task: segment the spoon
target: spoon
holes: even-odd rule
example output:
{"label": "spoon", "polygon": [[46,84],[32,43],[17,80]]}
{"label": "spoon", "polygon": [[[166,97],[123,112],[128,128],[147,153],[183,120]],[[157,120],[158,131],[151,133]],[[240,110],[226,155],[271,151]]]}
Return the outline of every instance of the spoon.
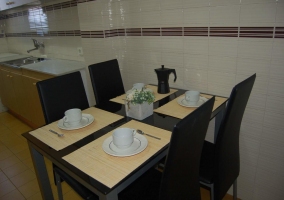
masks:
{"label": "spoon", "polygon": [[136,132],[142,135],[146,135],[152,137],[156,139],[161,140],[161,138],[156,137],[143,132],[142,130],[138,129],[137,128]]}
{"label": "spoon", "polygon": [[57,137],[61,137],[65,135],[63,134],[61,134],[56,132],[52,130],[48,130],[51,132],[57,135],[59,136]]}

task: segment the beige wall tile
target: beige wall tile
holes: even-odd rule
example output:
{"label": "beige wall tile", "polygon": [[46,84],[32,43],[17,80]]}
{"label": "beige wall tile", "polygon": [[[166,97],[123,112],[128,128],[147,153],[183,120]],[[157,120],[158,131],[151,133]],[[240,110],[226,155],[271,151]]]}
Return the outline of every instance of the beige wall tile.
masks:
{"label": "beige wall tile", "polygon": [[209,63],[208,59],[209,61],[208,55],[196,55],[184,53],[184,67],[187,69],[191,69],[204,70],[208,70]]}
{"label": "beige wall tile", "polygon": [[183,43],[183,38],[181,37],[170,36],[168,37],[162,37],[162,43],[161,48],[162,46],[162,52],[174,52],[178,53],[178,52],[182,53],[184,48]]}
{"label": "beige wall tile", "polygon": [[190,54],[195,54],[208,55],[209,47],[209,42],[208,37],[185,37],[184,40],[184,52]]}
{"label": "beige wall tile", "polygon": [[140,18],[141,16],[141,21],[137,21],[138,24],[137,27],[149,28],[153,27],[157,27],[161,26],[162,18],[161,13],[156,11],[149,11],[145,12],[141,12]]}
{"label": "beige wall tile", "polygon": [[265,59],[269,60],[271,59],[272,45],[272,40],[268,39],[254,39],[243,38],[245,39],[240,39],[238,45],[238,57],[247,58],[261,59]]}
{"label": "beige wall tile", "polygon": [[237,56],[238,46],[238,39],[236,38],[225,38],[219,37],[221,38],[215,37],[217,38],[211,37],[213,38],[209,38],[209,55],[226,56],[235,57]]}
{"label": "beige wall tile", "polygon": [[211,71],[215,71],[224,72],[228,73],[235,74],[237,70],[237,58],[235,57],[216,56],[209,56],[209,60],[208,65],[209,65],[208,70]]}
{"label": "beige wall tile", "polygon": [[267,3],[263,4],[247,4],[241,5],[240,18],[240,26],[258,26],[256,27],[263,26],[273,26],[275,21],[276,13],[276,3]]}
{"label": "beige wall tile", "polygon": [[241,3],[241,0],[210,0],[210,6],[214,6],[227,5],[237,5]]}
{"label": "beige wall tile", "polygon": [[161,13],[161,21],[160,23],[162,27],[182,27],[183,25],[183,10],[181,9],[176,9],[172,10],[162,10]]}
{"label": "beige wall tile", "polygon": [[228,6],[222,6],[210,7],[210,26],[215,26],[219,27],[228,26],[238,27],[239,26],[240,10],[240,6],[238,5],[232,5]]}
{"label": "beige wall tile", "polygon": [[199,7],[208,6],[211,4],[209,4],[210,0],[193,0],[187,1],[189,0],[183,0],[183,8],[195,7]]}
{"label": "beige wall tile", "polygon": [[150,11],[159,11],[161,8],[161,1],[159,0],[142,0],[144,1],[140,1],[140,4],[141,12]]}
{"label": "beige wall tile", "polygon": [[184,14],[183,18],[184,26],[201,26],[208,27],[209,25],[209,17],[210,11],[209,7],[200,7],[196,8],[192,8],[184,9]]}
{"label": "beige wall tile", "polygon": [[182,8],[183,4],[183,0],[174,0],[176,1],[168,0],[161,0],[161,8],[162,10],[171,9],[178,9]]}

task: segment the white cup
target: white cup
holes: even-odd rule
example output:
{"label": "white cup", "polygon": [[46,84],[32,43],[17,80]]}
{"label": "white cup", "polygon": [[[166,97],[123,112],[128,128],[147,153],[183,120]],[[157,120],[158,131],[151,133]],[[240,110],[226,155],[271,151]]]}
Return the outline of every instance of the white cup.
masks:
{"label": "white cup", "polygon": [[74,126],[79,125],[82,119],[82,114],[81,109],[75,108],[74,109],[70,109],[65,112],[65,117],[64,115],[63,121],[64,123],[68,123],[69,125]]}
{"label": "white cup", "polygon": [[133,85],[133,89],[142,90],[142,88],[146,85],[143,83],[136,83],[134,84]]}
{"label": "white cup", "polygon": [[116,147],[120,149],[125,149],[129,147],[130,147],[134,140],[134,136],[136,133],[135,129],[125,128],[119,128],[115,130],[112,135],[113,139],[113,142]]}
{"label": "white cup", "polygon": [[200,92],[198,91],[189,91],[185,92],[185,98],[186,102],[190,105],[196,105],[198,103],[200,96]]}

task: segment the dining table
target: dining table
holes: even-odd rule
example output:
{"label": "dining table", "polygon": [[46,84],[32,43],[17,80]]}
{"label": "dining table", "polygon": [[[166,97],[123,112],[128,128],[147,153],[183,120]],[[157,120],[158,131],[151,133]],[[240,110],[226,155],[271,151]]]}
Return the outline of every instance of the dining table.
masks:
{"label": "dining table", "polygon": [[[94,193],[101,199],[106,200],[117,200],[120,192],[151,168],[157,165],[167,154],[169,144],[173,128],[182,118],[194,111],[197,107],[185,107],[178,104],[178,100],[187,91],[183,89],[171,88],[170,93],[166,94],[157,94],[157,85],[147,85],[154,93],[156,99],[153,105],[154,111],[152,115],[142,120],[136,120],[130,117],[126,116],[125,103],[124,105],[125,94],[82,111],[82,112],[93,116],[94,120],[90,125],[74,130],[62,130],[57,126],[60,120],[31,131],[21,134],[26,138],[29,148],[38,182],[43,199],[54,200],[46,165],[45,159],[48,159],[57,166],[63,170],[70,176]],[[111,155],[105,152],[103,148],[103,144],[107,139],[111,138],[112,131],[120,127],[127,127],[135,129],[141,129],[146,133],[159,138],[161,140],[143,135],[146,139],[147,143],[142,151],[134,155],[129,154],[124,156],[116,155]],[[215,95],[215,102],[210,119],[215,119],[215,123],[214,138],[216,138],[225,110],[228,98]],[[201,93],[200,95],[205,98],[211,98],[215,94],[209,94]],[[65,135],[63,137],[59,137],[48,130],[52,130]]]}

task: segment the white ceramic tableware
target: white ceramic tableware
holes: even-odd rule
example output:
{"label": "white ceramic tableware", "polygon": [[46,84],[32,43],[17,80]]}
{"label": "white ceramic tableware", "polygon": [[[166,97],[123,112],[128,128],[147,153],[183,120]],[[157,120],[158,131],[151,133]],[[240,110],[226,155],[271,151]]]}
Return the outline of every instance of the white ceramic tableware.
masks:
{"label": "white ceramic tableware", "polygon": [[192,91],[194,90],[185,92],[185,99],[188,104],[192,105],[196,105],[199,100],[200,96],[200,92],[198,91]]}
{"label": "white ceramic tableware", "polygon": [[81,109],[75,108],[74,109],[70,109],[65,112],[65,117],[64,115],[63,122],[66,123],[67,123],[72,126],[76,126],[80,124],[82,119],[82,114]]}
{"label": "white ceramic tableware", "polygon": [[143,83],[136,83],[134,84],[133,85],[133,89],[142,90],[142,88],[146,85]]}
{"label": "white ceramic tableware", "polygon": [[125,128],[119,128],[115,130],[112,135],[113,140],[113,144],[118,148],[121,149],[125,149],[129,147],[130,147],[134,140],[134,136],[136,133],[135,129]]}

